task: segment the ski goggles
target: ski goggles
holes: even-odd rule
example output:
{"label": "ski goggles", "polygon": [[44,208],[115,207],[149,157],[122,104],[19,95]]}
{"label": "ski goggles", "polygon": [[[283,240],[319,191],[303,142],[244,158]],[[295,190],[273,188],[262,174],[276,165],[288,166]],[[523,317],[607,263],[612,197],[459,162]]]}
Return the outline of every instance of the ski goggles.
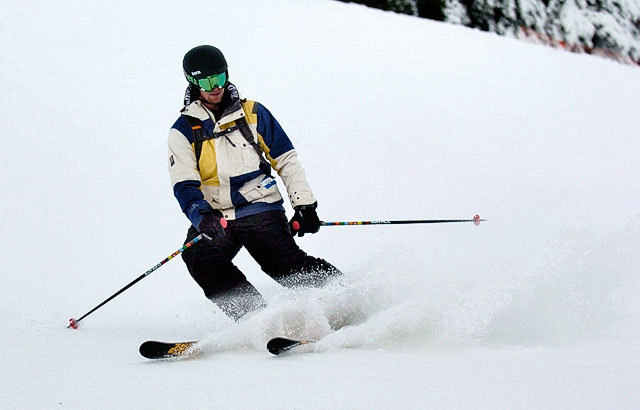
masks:
{"label": "ski goggles", "polygon": [[227,81],[227,76],[226,72],[224,73],[216,74],[203,78],[197,79],[191,76],[188,76],[189,81],[195,85],[197,85],[202,91],[209,92],[213,91],[216,88],[222,88],[226,85]]}

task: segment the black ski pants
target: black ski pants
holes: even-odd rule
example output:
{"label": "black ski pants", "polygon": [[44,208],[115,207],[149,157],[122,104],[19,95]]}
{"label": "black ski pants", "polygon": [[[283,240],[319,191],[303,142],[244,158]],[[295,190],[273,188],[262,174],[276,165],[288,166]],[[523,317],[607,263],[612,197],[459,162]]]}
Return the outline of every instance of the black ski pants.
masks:
{"label": "black ski pants", "polygon": [[[212,241],[204,240],[184,251],[182,257],[191,275],[203,290],[206,296],[219,306],[226,314],[236,320],[251,311],[264,307],[266,303],[255,287],[248,282],[244,274],[231,262],[243,246],[258,263],[263,271],[284,286],[293,287],[322,286],[330,278],[341,275],[341,272],[325,260],[308,255],[298,247],[291,235],[284,211],[275,210],[261,213],[230,221],[224,232],[217,235]],[[185,243],[198,235],[197,229],[191,225]]]}

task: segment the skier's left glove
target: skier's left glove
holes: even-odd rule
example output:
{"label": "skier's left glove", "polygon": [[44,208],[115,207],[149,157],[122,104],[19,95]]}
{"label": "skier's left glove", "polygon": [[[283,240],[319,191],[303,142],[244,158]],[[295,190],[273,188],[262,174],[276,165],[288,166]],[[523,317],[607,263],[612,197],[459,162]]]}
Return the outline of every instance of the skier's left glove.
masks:
{"label": "skier's left glove", "polygon": [[301,205],[294,208],[295,212],[292,218],[289,222],[289,225],[292,236],[297,235],[301,237],[306,233],[317,233],[320,228],[320,222],[316,210],[317,202],[310,205]]}
{"label": "skier's left glove", "polygon": [[210,209],[202,209],[198,212],[203,216],[200,222],[197,227],[198,231],[207,235],[212,238],[214,238],[219,235],[223,235],[225,229],[227,225],[227,221],[222,217],[222,213],[218,210]]}

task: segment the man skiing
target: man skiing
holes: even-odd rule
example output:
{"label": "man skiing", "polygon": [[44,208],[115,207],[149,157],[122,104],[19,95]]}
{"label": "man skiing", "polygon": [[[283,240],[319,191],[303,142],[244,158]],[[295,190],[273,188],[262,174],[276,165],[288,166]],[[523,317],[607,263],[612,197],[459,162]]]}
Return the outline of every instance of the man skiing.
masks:
{"label": "man skiing", "polygon": [[[318,232],[320,224],[316,211],[317,203],[291,141],[271,113],[258,102],[241,99],[235,86],[230,82],[227,63],[221,51],[213,46],[203,45],[194,48],[184,55],[183,66],[188,85],[181,115],[171,128],[168,139],[169,153],[169,171],[174,193],[183,211],[191,223],[185,243],[203,232],[213,241],[203,241],[183,252],[182,256],[191,275],[203,290],[205,295],[220,307],[222,311],[236,321],[249,312],[267,305],[262,296],[231,261],[244,245],[263,271],[286,287],[321,286],[329,279],[342,273],[325,260],[307,255],[294,241],[294,236]],[[290,202],[295,211],[293,218],[287,222],[280,192],[271,173],[272,168],[278,173],[286,187]]]}

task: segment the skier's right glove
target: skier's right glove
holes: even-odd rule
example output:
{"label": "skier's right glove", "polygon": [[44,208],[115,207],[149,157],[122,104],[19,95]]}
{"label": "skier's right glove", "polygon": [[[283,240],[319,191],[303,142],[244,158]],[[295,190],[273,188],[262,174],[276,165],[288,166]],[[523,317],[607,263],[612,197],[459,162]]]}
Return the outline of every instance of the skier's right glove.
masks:
{"label": "skier's right glove", "polygon": [[214,238],[219,235],[224,235],[224,229],[227,225],[227,221],[222,217],[222,213],[218,210],[210,209],[202,209],[198,212],[203,216],[197,227],[198,231],[207,235],[212,238]]}
{"label": "skier's right glove", "polygon": [[317,202],[310,205],[303,205],[294,207],[295,212],[293,217],[289,222],[290,231],[293,236],[303,237],[305,233],[317,233],[319,230],[321,225],[316,210]]}

